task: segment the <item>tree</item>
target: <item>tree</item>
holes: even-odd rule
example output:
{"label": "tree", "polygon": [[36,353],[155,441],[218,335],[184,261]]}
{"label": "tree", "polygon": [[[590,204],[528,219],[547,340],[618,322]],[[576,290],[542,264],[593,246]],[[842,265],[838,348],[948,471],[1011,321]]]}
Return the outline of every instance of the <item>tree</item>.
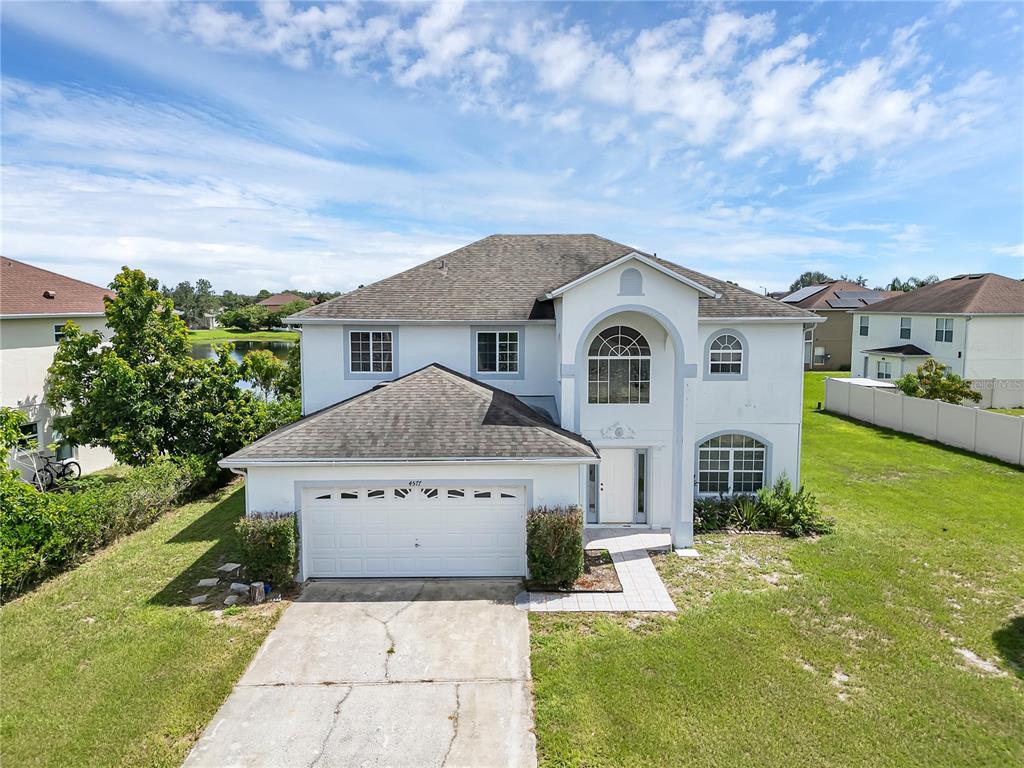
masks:
{"label": "tree", "polygon": [[804,287],[831,282],[832,278],[820,271],[806,271],[799,276],[791,285],[789,290],[792,292]]}
{"label": "tree", "polygon": [[930,275],[924,278],[908,277],[905,281],[896,276],[886,288],[886,290],[895,291],[910,292],[918,288],[939,282],[938,276],[934,275]]}
{"label": "tree", "polygon": [[220,321],[223,326],[236,328],[242,331],[253,331],[270,325],[270,314],[266,307],[256,304],[221,313]]}
{"label": "tree", "polygon": [[272,294],[268,289],[262,289],[256,294],[255,299],[257,302],[269,298]]}
{"label": "tree", "polygon": [[220,305],[225,311],[238,309],[244,306],[254,303],[252,297],[236,293],[229,290],[225,290],[222,295],[220,301]]}
{"label": "tree", "polygon": [[252,384],[265,402],[269,401],[272,395],[277,394],[278,384],[285,370],[285,365],[269,350],[263,349],[249,352],[244,356],[242,364],[242,378]]}
{"label": "tree", "polygon": [[866,287],[867,285],[867,278],[862,275],[859,275],[855,278],[848,275],[844,274],[840,276],[839,280],[841,280],[853,283],[859,286]]}
{"label": "tree", "polygon": [[68,322],[48,373],[46,401],[55,414],[54,425],[71,443],[107,446],[121,463],[138,466],[150,462],[161,455],[198,455],[214,461],[258,437],[264,430],[266,412],[251,392],[239,390],[240,366],[231,359],[229,346],[221,347],[215,360],[192,360],[187,328],[173,310],[173,303],[158,292],[156,281],[148,279],[142,271],[123,268],[110,285],[117,296],[105,299],[106,323],[112,334],[106,345],[100,332],[83,333],[74,323]]}
{"label": "tree", "polygon": [[297,400],[301,398],[301,344],[295,344],[290,349],[281,375],[277,384],[279,398],[284,399],[288,398]]}
{"label": "tree", "polygon": [[938,400],[954,404],[960,404],[965,400],[980,402],[982,395],[970,388],[970,382],[951,372],[947,366],[929,358],[917,368],[916,374],[907,374],[894,381],[895,385],[907,396]]}
{"label": "tree", "polygon": [[302,311],[311,306],[311,302],[305,299],[301,299],[282,305],[282,307],[271,315],[268,322],[274,327],[282,327],[284,319],[291,315]]}

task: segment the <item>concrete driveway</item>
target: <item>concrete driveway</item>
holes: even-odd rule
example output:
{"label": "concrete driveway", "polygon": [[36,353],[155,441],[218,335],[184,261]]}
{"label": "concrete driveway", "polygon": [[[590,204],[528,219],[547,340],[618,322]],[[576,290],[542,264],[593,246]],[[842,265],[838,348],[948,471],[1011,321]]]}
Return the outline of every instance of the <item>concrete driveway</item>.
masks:
{"label": "concrete driveway", "polygon": [[312,766],[509,767],[536,766],[531,697],[527,614],[513,607],[514,595],[522,588],[517,580],[408,580],[352,580],[312,583],[286,612],[184,763],[187,768],[245,766]]}

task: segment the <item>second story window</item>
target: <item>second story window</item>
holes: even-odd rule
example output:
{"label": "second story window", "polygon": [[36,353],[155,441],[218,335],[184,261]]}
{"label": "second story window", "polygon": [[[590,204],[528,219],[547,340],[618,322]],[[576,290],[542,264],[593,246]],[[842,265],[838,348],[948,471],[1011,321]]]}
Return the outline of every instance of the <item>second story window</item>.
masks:
{"label": "second story window", "polygon": [[869,318],[866,316],[861,316],[859,319],[859,336],[867,336],[869,332]]}
{"label": "second story window", "polygon": [[911,337],[911,317],[901,317],[900,326],[900,338],[909,340]]}
{"label": "second story window", "polygon": [[953,342],[953,318],[936,318],[935,342]]}
{"label": "second story window", "polygon": [[350,331],[350,368],[353,373],[388,373],[393,371],[393,340],[391,331]]}
{"label": "second story window", "polygon": [[54,340],[54,344],[59,344],[64,336],[64,323],[53,324]]}
{"label": "second story window", "polygon": [[641,404],[650,402],[650,376],[651,348],[645,337],[638,330],[625,326],[613,326],[599,333],[590,346],[588,357],[588,402],[607,404]]}
{"label": "second story window", "polygon": [[709,349],[709,373],[713,375],[737,375],[742,374],[743,360],[743,348],[741,340],[732,334],[723,333],[713,339]]}
{"label": "second story window", "polygon": [[483,373],[517,373],[519,369],[520,346],[519,341],[519,333],[515,331],[478,331],[477,336],[477,371]]}

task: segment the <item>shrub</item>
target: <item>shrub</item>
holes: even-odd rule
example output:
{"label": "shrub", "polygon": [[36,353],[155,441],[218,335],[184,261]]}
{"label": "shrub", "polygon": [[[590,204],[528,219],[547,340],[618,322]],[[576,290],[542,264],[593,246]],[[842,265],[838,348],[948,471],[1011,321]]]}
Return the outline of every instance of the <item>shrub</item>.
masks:
{"label": "shrub", "polygon": [[744,530],[759,530],[765,528],[763,515],[754,497],[747,495],[735,496],[730,512],[730,522],[737,528]]}
{"label": "shrub", "polygon": [[77,565],[85,556],[124,535],[145,527],[195,489],[203,480],[201,463],[192,459],[180,460],[162,459],[148,466],[130,469],[123,476],[99,475],[82,478],[51,493],[42,493],[8,473],[0,481],[0,586],[0,601],[6,602],[49,577]]}
{"label": "shrub", "polygon": [[583,546],[583,513],[579,507],[542,507],[532,508],[527,517],[527,556],[529,573],[532,579],[540,584],[566,588],[572,585],[582,574],[584,565]]}
{"label": "shrub", "polygon": [[788,478],[784,472],[771,487],[759,489],[757,496],[757,502],[765,527],[776,529],[785,535],[794,537],[830,533],[834,528],[834,521],[821,515],[817,499],[802,486],[795,492]]}
{"label": "shrub", "polygon": [[295,515],[289,514],[275,514],[241,518],[235,527],[241,541],[242,563],[250,580],[270,583],[280,589],[293,584],[297,560]]}
{"label": "shrub", "polygon": [[722,495],[715,497],[698,497],[694,503],[694,531],[701,533],[722,530],[728,527],[730,523],[730,516],[733,504],[731,499]]}

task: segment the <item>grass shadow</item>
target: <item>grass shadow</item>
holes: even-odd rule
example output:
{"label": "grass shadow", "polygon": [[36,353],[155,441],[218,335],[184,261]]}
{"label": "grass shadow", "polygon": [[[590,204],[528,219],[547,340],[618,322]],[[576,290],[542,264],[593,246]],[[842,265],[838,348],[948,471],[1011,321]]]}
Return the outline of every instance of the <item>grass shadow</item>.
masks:
{"label": "grass shadow", "polygon": [[1000,655],[1006,663],[1013,671],[1018,678],[1024,679],[1024,614],[1013,618],[1003,627],[992,634],[993,640]]}
{"label": "grass shadow", "polygon": [[236,563],[240,550],[238,537],[235,531],[235,524],[244,513],[244,487],[240,486],[234,490],[226,493],[222,499],[205,513],[167,540],[166,544],[183,544],[201,542],[211,542],[209,548],[150,598],[149,603],[166,606],[178,606],[187,605],[189,596],[195,593],[197,583],[200,579],[218,575],[215,568],[233,559]]}

